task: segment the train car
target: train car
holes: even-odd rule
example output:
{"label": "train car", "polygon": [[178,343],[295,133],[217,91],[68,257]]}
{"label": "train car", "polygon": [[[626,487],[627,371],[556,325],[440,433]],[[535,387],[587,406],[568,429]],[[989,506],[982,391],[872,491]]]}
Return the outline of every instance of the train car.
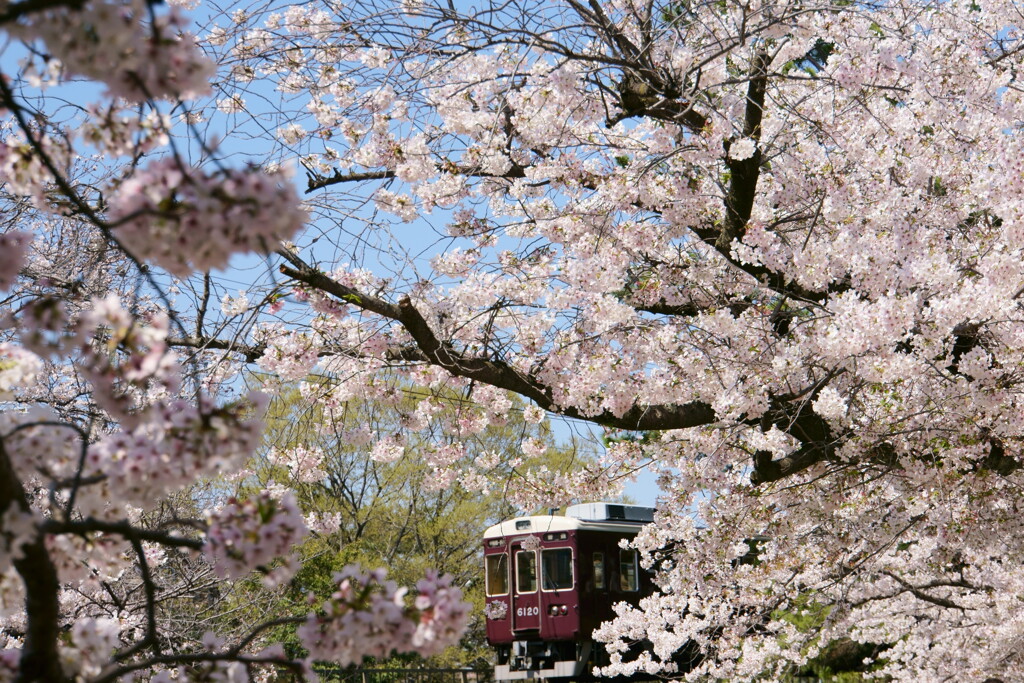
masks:
{"label": "train car", "polygon": [[641,569],[637,551],[620,547],[620,541],[633,539],[645,523],[653,522],[654,508],[603,503],[588,503],[569,507],[564,515],[541,515],[510,519],[487,529],[484,538],[487,638],[496,651],[495,679],[499,681],[527,679],[566,679],[587,677],[593,667],[604,664],[604,651],[591,640],[594,629],[614,616],[612,605],[623,601],[634,604],[654,590],[651,574]]}

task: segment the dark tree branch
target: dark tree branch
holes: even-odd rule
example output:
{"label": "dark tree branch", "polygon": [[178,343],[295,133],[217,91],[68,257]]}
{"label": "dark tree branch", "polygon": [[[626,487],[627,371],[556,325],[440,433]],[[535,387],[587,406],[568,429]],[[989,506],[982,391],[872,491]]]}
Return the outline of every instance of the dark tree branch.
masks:
{"label": "dark tree branch", "polygon": [[340,170],[335,170],[334,174],[330,176],[315,174],[311,172],[307,173],[307,194],[326,187],[337,184],[368,181],[369,180],[382,180],[395,178],[395,172],[390,170],[382,171],[372,171],[342,174]]}
{"label": "dark tree branch", "polygon": [[200,299],[200,303],[197,312],[195,324],[195,337],[201,337],[208,305],[211,294],[211,278],[209,272],[203,274],[203,291]]}
{"label": "dark tree branch", "polygon": [[[903,587],[903,592],[909,592],[917,598],[921,600],[944,608],[964,611],[967,609],[950,600],[931,595],[920,588],[913,585],[889,571],[882,571],[881,573],[891,578]],[[938,587],[934,583],[928,587]]]}
{"label": "dark tree branch", "polygon": [[170,547],[176,547],[200,550],[205,543],[201,540],[174,535],[164,532],[136,527],[127,521],[110,522],[89,517],[81,520],[66,521],[48,520],[42,524],[42,530],[49,534],[66,534],[85,535],[91,533],[103,533],[119,535],[127,539],[151,542]]}
{"label": "dark tree branch", "polygon": [[[742,237],[751,214],[759,173],[762,156],[759,144],[750,157],[740,160],[729,158],[727,162],[731,174],[729,189],[725,200],[726,210],[726,220],[716,240],[716,246],[719,251],[725,253],[731,251],[731,242]],[[750,68],[745,117],[742,137],[759,142],[767,81],[767,74],[770,58],[763,49],[756,54]]]}
{"label": "dark tree branch", "polygon": [[722,301],[700,305],[693,303],[668,304],[664,298],[657,302],[646,304],[635,304],[624,301],[638,311],[661,315],[692,317],[715,309],[728,308],[733,316],[737,316],[754,305],[751,301],[736,299],[728,301]]}
{"label": "dark tree branch", "polygon": [[[17,681],[26,683],[38,681],[62,681],[66,679],[61,669],[58,647],[60,608],[58,598],[60,585],[56,569],[46,549],[43,534],[39,532],[33,540],[21,546],[21,556],[12,563],[24,583],[26,594],[25,606],[27,622]],[[4,440],[0,437],[0,514],[14,508],[26,513],[31,512],[23,486],[11,463]]]}
{"label": "dark tree branch", "polygon": [[798,440],[802,445],[794,452],[778,460],[772,460],[771,452],[757,451],[753,457],[754,470],[751,474],[751,484],[757,485],[785,479],[818,463],[835,458],[837,440],[826,420],[813,411],[812,401],[831,379],[844,371],[838,370],[830,373],[810,387],[786,396],[774,396],[772,407],[760,421],[763,430],[772,425]]}
{"label": "dark tree branch", "polygon": [[153,653],[158,656],[161,654],[156,617],[156,588],[140,538],[137,534],[133,534],[128,537],[130,541],[138,559],[143,588],[145,595],[146,629],[145,636],[126,651],[117,656],[118,660],[122,661],[131,657],[147,648],[152,648]]}
{"label": "dark tree branch", "polygon": [[401,324],[415,341],[416,348],[398,347],[390,350],[389,355],[393,360],[427,363],[441,367],[456,376],[477,380],[489,385],[515,392],[533,401],[542,408],[570,417],[624,430],[656,430],[679,429],[709,424],[715,421],[714,409],[704,402],[696,401],[680,405],[635,406],[620,416],[607,411],[594,415],[587,415],[574,408],[555,406],[551,390],[531,376],[524,374],[504,361],[469,356],[455,349],[451,344],[441,341],[409,298],[405,297],[396,305],[374,296],[364,294],[342,284],[304,263],[293,254],[282,254],[298,267],[281,266],[281,272],[286,276],[365,310]]}
{"label": "dark tree branch", "polygon": [[12,22],[26,15],[49,10],[64,8],[72,10],[78,10],[85,4],[85,0],[25,0],[8,6],[4,12],[0,13],[0,24]]}
{"label": "dark tree branch", "polygon": [[259,359],[266,351],[265,345],[247,345],[231,340],[224,340],[213,338],[193,336],[194,337],[173,337],[166,340],[167,345],[171,347],[186,348],[201,350],[218,350],[242,354],[248,362],[252,363]]}
{"label": "dark tree branch", "polygon": [[[395,171],[389,170],[343,173],[337,170],[330,177],[307,172],[307,194],[323,188],[338,184],[360,182],[372,180],[384,180],[396,178]],[[459,166],[449,163],[437,165],[438,173],[443,171],[471,177],[483,178],[520,179],[525,178],[525,168],[517,164],[513,163],[507,172],[500,174],[487,173],[476,167]]]}
{"label": "dark tree branch", "polygon": [[826,459],[826,451],[816,444],[807,444],[794,452],[778,460],[772,460],[772,453],[765,451],[757,451],[753,457],[754,470],[751,474],[751,484],[756,485],[774,482],[784,479],[810,467]]}

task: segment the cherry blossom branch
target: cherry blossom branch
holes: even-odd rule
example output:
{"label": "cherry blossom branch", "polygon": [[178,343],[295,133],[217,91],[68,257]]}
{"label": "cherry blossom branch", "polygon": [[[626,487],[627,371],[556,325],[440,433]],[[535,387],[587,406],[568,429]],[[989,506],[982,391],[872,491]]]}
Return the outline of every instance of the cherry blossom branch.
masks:
{"label": "cherry blossom branch", "polygon": [[124,653],[118,656],[122,661],[147,648],[152,648],[155,655],[160,655],[160,648],[156,616],[156,587],[153,581],[148,561],[145,556],[145,551],[137,534],[131,534],[128,538],[137,557],[145,596],[145,607],[146,629],[145,636]]}
{"label": "cherry blossom branch", "polygon": [[798,449],[793,453],[778,460],[772,460],[772,453],[765,451],[756,451],[753,457],[754,470],[751,474],[751,483],[756,486],[762,484],[774,482],[787,478],[820,462],[826,458],[828,452],[816,444],[808,444]]}
{"label": "cherry blossom branch", "polygon": [[86,4],[86,0],[22,0],[24,1],[9,5],[3,13],[0,13],[0,24],[8,23],[28,14],[59,8],[65,8],[74,10],[79,9]]}
{"label": "cherry blossom branch", "polygon": [[[281,267],[282,274],[359,307],[400,323],[417,344],[415,348],[401,347],[388,350],[392,360],[424,362],[441,367],[454,375],[480,381],[493,386],[515,392],[534,401],[543,409],[613,428],[629,430],[657,430],[678,429],[711,424],[717,419],[711,406],[703,402],[667,405],[635,405],[619,416],[606,411],[596,415],[586,415],[574,407],[557,407],[551,397],[551,390],[531,376],[525,375],[503,361],[466,356],[447,343],[441,342],[409,297],[405,297],[396,305],[339,283],[289,252],[281,253],[298,268]],[[756,485],[786,478],[827,458],[834,452],[833,437],[826,421],[810,409],[810,399],[804,399],[795,410],[782,401],[776,401],[771,422],[804,444],[797,452],[776,462],[762,454],[756,457],[752,483]],[[801,392],[790,399],[801,400],[805,392]],[[818,391],[828,380],[818,383]]]}
{"label": "cherry blossom branch", "polygon": [[[5,74],[0,73],[0,102],[12,112],[25,138],[32,147],[35,154],[50,173],[52,181],[73,206],[78,214],[83,216],[103,234],[106,239],[119,247],[121,252],[128,258],[151,286],[168,311],[174,310],[168,295],[156,280],[154,275],[146,263],[126,248],[111,229],[111,225],[99,215],[98,210],[90,205],[71,184],[69,180],[37,139],[33,126],[29,125],[23,106],[16,98]],[[184,329],[176,316],[170,316],[172,322],[184,333]]]}
{"label": "cherry blossom branch", "polygon": [[[731,173],[729,189],[725,199],[726,209],[726,220],[716,240],[716,248],[721,252],[731,251],[732,242],[742,237],[752,210],[762,157],[759,144],[748,157],[738,159],[730,156],[727,163]],[[755,144],[759,143],[767,82],[767,71],[770,59],[766,51],[760,50],[756,54],[750,67],[745,114],[741,139],[751,139]],[[732,140],[727,146],[735,145],[738,140]]]}
{"label": "cherry blossom branch", "polygon": [[[323,188],[338,184],[361,182],[372,180],[387,180],[397,177],[395,171],[389,170],[343,173],[337,169],[333,175],[327,176],[307,172],[307,194]],[[499,174],[486,172],[475,166],[460,166],[447,162],[436,165],[439,172],[443,170],[468,177],[508,179],[521,179],[526,177],[524,167],[513,163],[507,172]]]}
{"label": "cherry blossom branch", "polygon": [[925,592],[922,588],[928,588],[946,586],[958,586],[961,584],[951,583],[931,582],[927,585],[922,587],[917,587],[906,581],[892,572],[883,570],[882,574],[889,577],[898,583],[903,587],[903,592],[909,592],[919,599],[937,606],[964,611],[968,609],[948,599],[937,597]]}
{"label": "cherry blossom branch", "polygon": [[48,520],[42,523],[41,528],[46,534],[70,534],[83,535],[91,533],[99,533],[116,534],[128,539],[136,539],[156,543],[170,547],[177,547],[198,550],[203,548],[204,544],[202,540],[183,537],[159,531],[145,529],[134,526],[127,521],[110,522],[89,517],[85,519],[68,521]]}
{"label": "cherry blossom branch", "polygon": [[551,390],[533,377],[522,373],[504,361],[467,356],[461,353],[448,343],[441,342],[409,298],[405,297],[396,305],[374,296],[359,292],[334,280],[323,273],[309,266],[293,255],[285,256],[299,267],[282,266],[279,271],[287,277],[334,296],[348,303],[401,324],[417,343],[415,348],[404,348],[391,351],[395,360],[426,362],[441,367],[456,376],[477,380],[493,386],[515,392],[537,403],[541,408],[570,417],[624,430],[657,430],[678,429],[706,425],[716,420],[713,408],[707,403],[696,401],[680,405],[635,405],[620,416],[608,411],[592,415],[586,414],[575,408],[557,406],[551,397]]}
{"label": "cherry blossom branch", "polygon": [[[21,546],[21,554],[13,563],[24,584],[26,593],[25,608],[27,619],[27,625],[17,681],[60,681],[65,679],[60,666],[58,647],[60,609],[58,597],[60,585],[56,569],[46,549],[43,534],[39,533],[30,541]],[[8,511],[14,508],[26,513],[30,512],[29,504],[20,480],[15,472],[3,439],[0,439],[0,510]]]}
{"label": "cherry blossom branch", "polygon": [[199,350],[217,350],[241,354],[247,362],[256,362],[266,351],[266,346],[261,344],[253,345],[248,345],[232,340],[224,340],[212,337],[190,336],[168,338],[166,342],[169,347],[188,348]]}
{"label": "cherry blossom branch", "polygon": [[645,116],[659,120],[680,124],[695,132],[701,132],[708,123],[708,118],[694,110],[692,102],[677,100],[676,87],[662,76],[650,61],[649,33],[643,45],[637,46],[611,21],[599,3],[594,0],[588,0],[589,9],[576,0],[568,0],[568,4],[585,20],[621,61],[624,76],[618,86],[622,111],[608,119],[607,126],[612,127],[621,120],[637,116]]}

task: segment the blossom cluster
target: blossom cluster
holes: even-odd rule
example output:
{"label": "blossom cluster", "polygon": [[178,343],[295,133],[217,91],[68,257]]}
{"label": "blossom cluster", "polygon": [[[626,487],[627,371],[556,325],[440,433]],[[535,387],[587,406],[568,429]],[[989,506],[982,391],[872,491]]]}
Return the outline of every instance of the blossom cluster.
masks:
{"label": "blossom cluster", "polygon": [[165,346],[170,322],[165,315],[155,315],[146,320],[137,319],[123,307],[118,297],[113,294],[93,302],[93,306],[82,313],[73,325],[82,359],[81,371],[93,384],[97,401],[109,413],[128,426],[137,423],[136,412],[142,408],[139,398],[146,390],[156,386],[171,393],[178,388],[179,368],[176,356]]}
{"label": "blossom cluster", "polygon": [[[289,492],[279,498],[274,498],[269,492],[265,491],[247,500],[230,499],[219,509],[209,513],[209,524],[204,552],[218,576],[236,578],[243,576],[257,567],[264,567],[276,558],[290,555],[293,546],[301,541],[307,533],[306,525],[293,494]],[[279,581],[287,579],[291,570],[286,568],[284,573],[279,572],[274,578]]]}
{"label": "blossom cluster", "polygon": [[[66,149],[54,138],[45,134],[34,135],[31,144],[24,134],[10,134],[0,144],[0,177],[12,192],[32,198],[37,207],[49,207],[51,201],[46,191],[47,186],[54,181],[51,170],[41,157],[36,148],[49,158],[50,163],[60,168],[65,168],[70,158]],[[28,235],[20,231],[11,231],[4,241],[16,251],[9,259],[19,253],[24,254],[21,240],[28,240]],[[9,260],[7,268],[12,267]]]}
{"label": "blossom cluster", "polygon": [[292,238],[304,225],[306,217],[292,186],[280,172],[270,173],[254,168],[207,173],[199,169],[185,166],[173,157],[150,163],[121,184],[112,199],[108,218],[114,226],[114,234],[127,250],[140,259],[150,260],[177,276],[186,277],[196,270],[205,271],[226,266],[234,253],[268,253],[277,248],[279,241]]}
{"label": "blossom cluster", "polygon": [[326,475],[322,467],[325,455],[320,448],[308,448],[300,445],[283,450],[272,449],[267,457],[269,462],[286,467],[292,480],[303,483],[315,482],[323,479]]}
{"label": "blossom cluster", "polygon": [[36,355],[16,345],[8,343],[0,343],[0,400],[8,398],[15,389],[30,386],[42,368],[42,362]]}
{"label": "blossom cluster", "polygon": [[149,14],[145,0],[94,0],[77,7],[54,5],[45,10],[31,13],[25,21],[4,27],[22,39],[43,41],[50,55],[57,58],[67,72],[79,74],[107,84],[110,96],[136,101],[152,98],[189,98],[210,92],[209,82],[214,73],[214,64],[202,54],[191,35],[182,31],[186,22],[177,9],[155,16]]}
{"label": "blossom cluster", "polygon": [[25,260],[30,239],[29,235],[23,232],[11,231],[0,235],[0,291],[11,289]]}
{"label": "blossom cluster", "polygon": [[121,498],[145,509],[165,495],[186,486],[200,477],[229,473],[238,469],[255,451],[261,441],[263,428],[262,413],[266,404],[264,395],[252,393],[243,400],[220,407],[203,395],[193,402],[178,399],[158,401],[146,411],[146,419],[133,428],[108,435],[88,447],[87,472],[106,475]]}
{"label": "blossom cluster", "polygon": [[500,620],[506,618],[508,611],[508,603],[500,600],[488,601],[484,610],[485,617],[490,620]]}
{"label": "blossom cluster", "polygon": [[267,326],[260,335],[265,340],[266,348],[263,354],[256,362],[261,369],[269,373],[274,373],[284,382],[304,379],[317,364],[321,347],[321,343],[315,334],[304,334],[296,332],[286,332],[276,327]]}
{"label": "blossom cluster", "polygon": [[384,569],[365,572],[355,564],[334,575],[337,591],[321,605],[319,614],[313,614],[296,632],[312,659],[336,662],[343,666],[359,662],[366,656],[382,659],[394,653],[415,653],[421,656],[430,656],[457,642],[468,621],[470,605],[462,601],[461,591],[451,586],[451,577],[432,574],[417,583],[417,594],[409,606],[408,590],[387,579]]}
{"label": "blossom cluster", "polygon": [[97,676],[107,663],[110,656],[121,643],[122,624],[115,618],[91,618],[77,619],[71,630],[70,646],[62,651],[62,665],[67,671],[71,671],[83,678]]}

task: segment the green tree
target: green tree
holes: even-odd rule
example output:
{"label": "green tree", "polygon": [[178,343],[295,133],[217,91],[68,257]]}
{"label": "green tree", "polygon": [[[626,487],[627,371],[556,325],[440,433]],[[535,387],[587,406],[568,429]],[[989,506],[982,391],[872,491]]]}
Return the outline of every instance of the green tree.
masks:
{"label": "green tree", "polygon": [[[397,583],[411,586],[431,568],[451,575],[477,610],[461,648],[452,648],[431,663],[441,666],[458,666],[488,661],[489,654],[484,635],[481,536],[487,526],[516,513],[506,491],[526,484],[522,473],[542,467],[556,474],[594,461],[595,445],[579,440],[560,445],[547,422],[536,424],[524,419],[525,404],[517,397],[496,396],[508,409],[485,416],[479,402],[449,391],[439,393],[397,377],[389,377],[375,398],[333,402],[309,399],[336,389],[331,379],[319,378],[280,390],[270,408],[264,446],[240,486],[243,491],[285,485],[294,490],[313,532],[302,549],[302,567],[281,595],[281,609],[306,607],[309,594],[323,600],[334,588],[331,575],[353,561],[369,568],[384,567]],[[458,480],[449,479],[442,464],[456,455],[472,471]],[[526,438],[547,448],[528,457],[520,454],[520,445]],[[411,429],[421,415],[431,413],[434,431]],[[265,604],[245,591],[235,591],[239,604]],[[496,475],[507,484],[503,490],[485,487]],[[249,580],[249,591],[261,591],[258,578]]]}

